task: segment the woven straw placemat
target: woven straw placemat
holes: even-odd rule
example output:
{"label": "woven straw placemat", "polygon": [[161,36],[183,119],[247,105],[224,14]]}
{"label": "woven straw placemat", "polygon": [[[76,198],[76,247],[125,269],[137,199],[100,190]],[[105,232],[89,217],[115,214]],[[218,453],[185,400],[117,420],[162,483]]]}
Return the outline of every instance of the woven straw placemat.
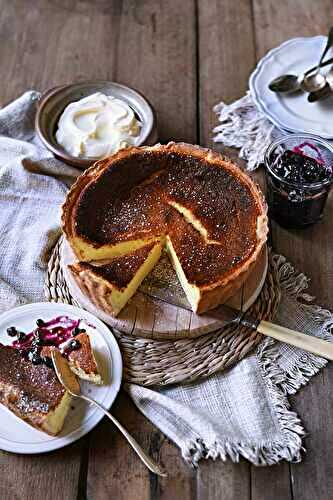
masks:
{"label": "woven straw placemat", "polygon": [[[124,365],[124,381],[148,386],[155,385],[162,385],[192,381],[225,369],[240,360],[254,348],[262,339],[260,334],[242,326],[231,325],[222,329],[195,339],[189,339],[168,341],[147,339],[128,336],[116,330],[112,329],[118,340],[122,353]],[[60,264],[60,258],[61,238],[56,245],[49,260],[45,286],[45,293],[47,300],[80,306],[70,294]],[[280,300],[280,290],[275,265],[269,253],[269,265],[266,280],[259,297],[250,309],[251,313],[258,318],[268,320],[272,319]]]}

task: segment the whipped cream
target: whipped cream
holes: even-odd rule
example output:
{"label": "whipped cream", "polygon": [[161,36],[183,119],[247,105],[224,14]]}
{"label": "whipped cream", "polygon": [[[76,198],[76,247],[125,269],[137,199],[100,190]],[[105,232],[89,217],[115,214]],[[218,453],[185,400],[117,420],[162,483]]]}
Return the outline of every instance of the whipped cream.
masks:
{"label": "whipped cream", "polygon": [[57,142],[71,155],[77,157],[82,157],[103,158],[114,153],[120,149],[137,144],[141,124],[136,118],[133,109],[123,100],[102,94],[98,92],[75,102],[70,103],[63,112],[59,120],[56,135]]}

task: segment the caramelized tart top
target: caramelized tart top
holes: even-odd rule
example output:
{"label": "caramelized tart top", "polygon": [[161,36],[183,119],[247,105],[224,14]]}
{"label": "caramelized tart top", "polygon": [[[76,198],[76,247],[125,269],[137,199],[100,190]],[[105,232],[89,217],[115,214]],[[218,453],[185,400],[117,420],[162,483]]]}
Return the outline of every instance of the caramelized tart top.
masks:
{"label": "caramelized tart top", "polygon": [[[11,389],[11,404],[15,406],[21,415],[36,414],[47,414],[58,406],[65,392],[65,390],[58,380],[55,371],[44,364],[35,365],[30,361],[21,356],[20,352],[13,347],[0,344],[0,385]],[[7,389],[3,389],[4,393]]]}
{"label": "caramelized tart top", "polygon": [[[161,236],[169,237],[189,281],[198,285],[205,285],[225,277],[250,261],[254,261],[266,239],[267,231],[266,205],[260,191],[251,179],[231,161],[212,151],[186,144],[169,144],[123,150],[109,158],[102,160],[86,171],[72,188],[63,207],[63,227],[70,244],[77,237],[97,247],[124,241]],[[178,205],[205,229],[206,235],[201,234],[188,219],[185,214],[181,216]]]}

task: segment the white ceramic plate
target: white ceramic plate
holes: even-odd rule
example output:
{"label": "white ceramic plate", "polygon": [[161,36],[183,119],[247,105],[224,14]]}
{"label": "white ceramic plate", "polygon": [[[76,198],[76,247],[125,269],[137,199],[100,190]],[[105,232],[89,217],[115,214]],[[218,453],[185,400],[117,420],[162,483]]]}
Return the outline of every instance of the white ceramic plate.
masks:
{"label": "white ceramic plate", "polygon": [[[48,320],[60,315],[66,315],[74,319],[83,319],[95,328],[87,329],[104,383],[101,387],[88,383],[81,383],[82,389],[108,409],[115,399],[120,388],[122,375],[122,360],[118,344],[109,329],[98,319],[88,312],[69,305],[53,303],[36,303],[22,306],[6,312],[0,316],[0,343],[9,344],[12,340],[6,333],[7,327],[14,326],[23,331],[31,331],[35,326],[37,317]],[[4,406],[0,404],[0,449],[12,452],[26,454],[48,452],[65,446],[77,440],[86,434],[99,423],[104,414],[98,409],[78,399],[73,399],[63,430],[58,436],[54,437],[35,429],[17,417]]]}
{"label": "white ceramic plate", "polygon": [[[295,38],[287,41],[270,51],[263,57],[250,77],[249,86],[252,97],[260,110],[278,127],[288,131],[314,134],[329,139],[333,138],[333,97],[315,103],[308,103],[307,98],[308,93],[300,92],[286,95],[273,92],[267,87],[271,80],[283,74],[299,74],[311,67],[316,65],[327,40],[323,35],[309,38]],[[332,57],[333,53],[331,48],[326,58]],[[329,67],[323,68],[323,72],[328,71]]]}

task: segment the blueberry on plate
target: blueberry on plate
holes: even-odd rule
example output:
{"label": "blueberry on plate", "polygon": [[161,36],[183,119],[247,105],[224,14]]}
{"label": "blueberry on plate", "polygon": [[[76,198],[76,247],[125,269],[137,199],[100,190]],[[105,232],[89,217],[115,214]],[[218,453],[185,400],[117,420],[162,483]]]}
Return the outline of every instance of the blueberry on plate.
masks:
{"label": "blueberry on plate", "polygon": [[34,348],[28,352],[28,358],[33,364],[37,365],[42,363],[43,361],[42,357],[41,357],[39,352],[38,349]]}
{"label": "blueberry on plate", "polygon": [[70,351],[79,349],[81,347],[81,343],[77,340],[71,340],[67,347],[68,351],[69,349]]}
{"label": "blueberry on plate", "polygon": [[74,337],[80,334],[81,333],[85,333],[86,331],[87,330],[77,327],[75,327],[72,333],[72,337],[73,335]]}
{"label": "blueberry on plate", "polygon": [[20,331],[18,331],[17,334],[18,341],[22,341],[26,340],[26,334],[24,332]]}
{"label": "blueberry on plate", "polygon": [[42,358],[42,360],[47,367],[50,368],[54,368],[52,359],[50,357],[46,356]]}
{"label": "blueberry on plate", "polygon": [[7,328],[7,334],[12,337],[15,337],[17,334],[18,333],[15,327],[14,326],[10,326],[12,327]]}

